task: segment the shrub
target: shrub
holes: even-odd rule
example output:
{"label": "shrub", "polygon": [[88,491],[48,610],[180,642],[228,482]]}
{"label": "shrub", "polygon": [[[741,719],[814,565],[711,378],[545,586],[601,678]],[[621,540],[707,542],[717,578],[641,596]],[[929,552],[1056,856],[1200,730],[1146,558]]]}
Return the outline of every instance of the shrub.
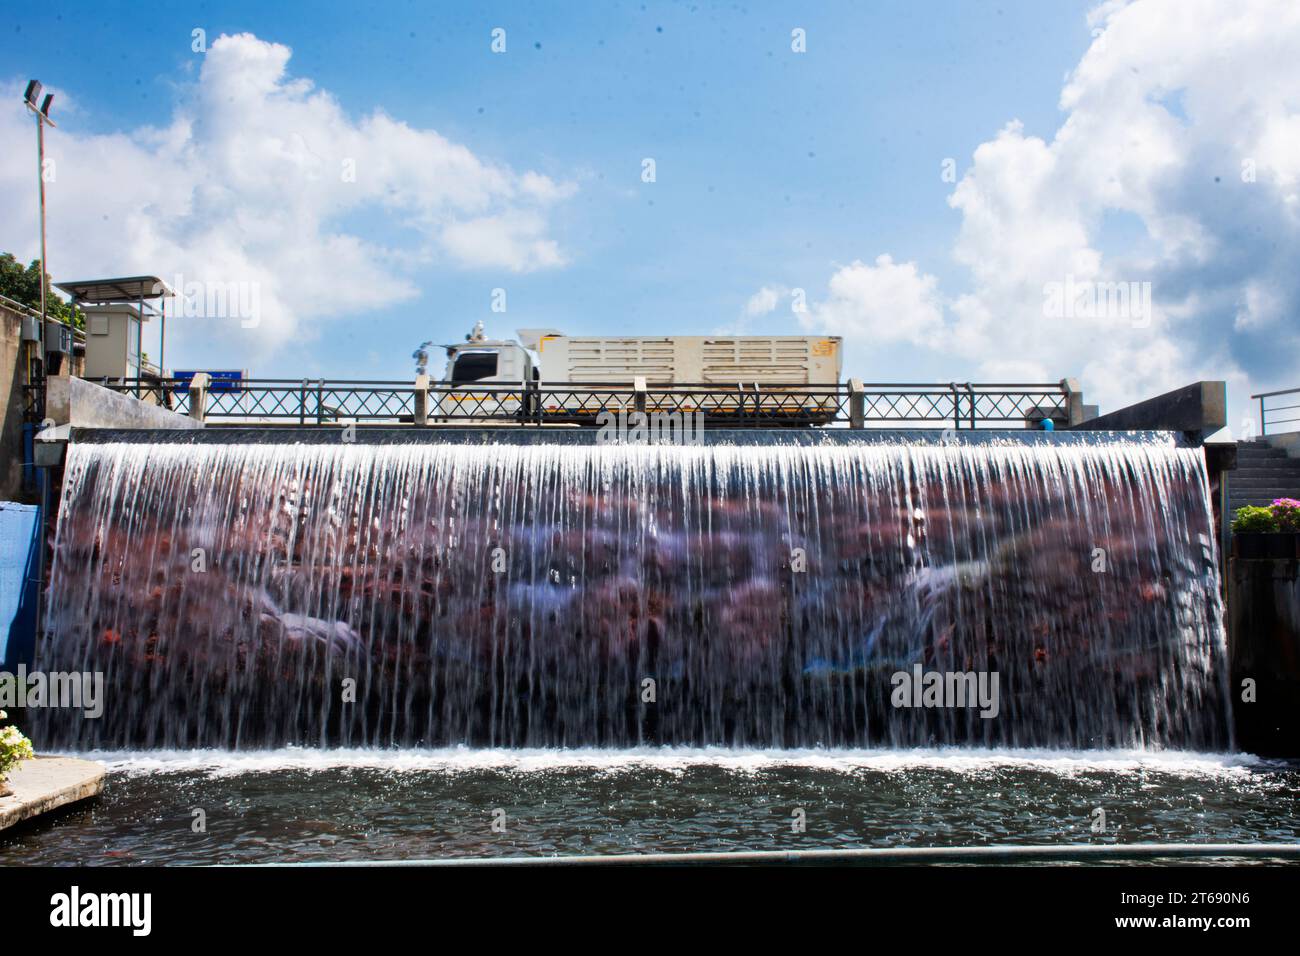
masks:
{"label": "shrub", "polygon": [[1300,532],[1300,500],[1289,498],[1275,499],[1269,509],[1276,520],[1278,526],[1277,530],[1287,532]]}
{"label": "shrub", "polygon": [[[34,757],[30,740],[21,733],[16,726],[0,727],[0,784],[4,781],[10,769],[22,760]],[[7,715],[4,711],[0,711],[0,720],[4,719]]]}
{"label": "shrub", "polygon": [[1232,525],[1232,533],[1239,533],[1277,532],[1278,528],[1278,521],[1270,507],[1246,506],[1236,510]]}

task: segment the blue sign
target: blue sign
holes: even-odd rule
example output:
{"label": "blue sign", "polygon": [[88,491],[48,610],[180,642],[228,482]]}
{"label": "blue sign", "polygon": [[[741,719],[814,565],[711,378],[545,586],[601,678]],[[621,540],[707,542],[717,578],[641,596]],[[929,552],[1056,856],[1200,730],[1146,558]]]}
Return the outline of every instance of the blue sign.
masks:
{"label": "blue sign", "polygon": [[[239,371],[217,371],[203,370],[210,378],[209,392],[237,392],[241,390],[245,372]],[[175,391],[177,395],[187,394],[191,382],[197,370],[175,371],[171,375],[175,381]]]}

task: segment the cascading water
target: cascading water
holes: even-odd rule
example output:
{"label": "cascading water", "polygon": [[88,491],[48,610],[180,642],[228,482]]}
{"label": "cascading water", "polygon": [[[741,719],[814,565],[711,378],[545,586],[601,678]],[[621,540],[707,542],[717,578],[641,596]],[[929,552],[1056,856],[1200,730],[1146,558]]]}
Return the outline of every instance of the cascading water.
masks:
{"label": "cascading water", "polygon": [[[111,441],[70,446],[39,668],[104,673],[107,709],[96,721],[55,709],[33,712],[40,742],[63,747],[336,745],[625,746],[649,743],[764,747],[929,745],[1225,748],[1224,645],[1212,516],[1201,454],[1165,439],[1002,441],[939,445],[840,435],[748,438],[696,447],[592,445],[587,441],[426,441],[405,444]],[[923,671],[998,674],[997,716],[969,707],[896,707],[894,674]]]}

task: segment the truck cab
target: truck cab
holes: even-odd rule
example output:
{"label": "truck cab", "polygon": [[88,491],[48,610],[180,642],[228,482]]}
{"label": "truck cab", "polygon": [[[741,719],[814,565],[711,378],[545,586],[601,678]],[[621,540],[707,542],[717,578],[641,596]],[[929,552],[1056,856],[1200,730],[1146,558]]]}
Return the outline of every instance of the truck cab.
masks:
{"label": "truck cab", "polygon": [[442,381],[455,385],[466,385],[470,383],[522,383],[536,378],[536,367],[529,352],[515,340],[490,340],[485,337],[482,323],[478,322],[464,343],[445,346],[448,361]]}
{"label": "truck cab", "polygon": [[528,347],[535,348],[543,335],[560,335],[553,329],[517,330],[523,344],[514,340],[495,340],[486,338],[482,322],[478,322],[463,343],[445,345],[447,362],[441,382],[451,388],[440,390],[435,405],[435,415],[445,421],[472,419],[495,414],[518,415],[522,408],[523,383],[539,380],[539,367]]}

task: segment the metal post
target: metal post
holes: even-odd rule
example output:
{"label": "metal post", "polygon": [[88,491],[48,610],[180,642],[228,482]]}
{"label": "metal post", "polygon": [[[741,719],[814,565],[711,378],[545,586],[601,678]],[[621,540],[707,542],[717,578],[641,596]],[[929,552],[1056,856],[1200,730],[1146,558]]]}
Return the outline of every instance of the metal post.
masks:
{"label": "metal post", "polygon": [[45,365],[46,359],[45,323],[47,318],[46,283],[47,267],[45,195],[44,180],[44,151],[43,140],[44,118],[38,109],[36,115],[38,130],[38,172],[39,194],[40,236],[41,255],[40,270],[41,324],[39,340],[42,381],[47,377]]}
{"label": "metal post", "polygon": [[1260,435],[1262,439],[1266,434],[1266,425],[1265,414],[1264,397],[1262,394],[1259,398],[1260,414]]}
{"label": "metal post", "polygon": [[865,390],[861,379],[851,378],[848,383],[849,391],[849,407],[850,429],[863,429],[865,425]]}
{"label": "metal post", "polygon": [[954,429],[961,429],[960,400],[957,383],[950,383],[949,386],[952,396],[953,406],[953,425]]}
{"label": "metal post", "polygon": [[317,425],[323,424],[324,418],[323,400],[322,395],[323,383],[323,379],[317,380],[316,393],[316,409]]}
{"label": "metal post", "polygon": [[306,396],[309,380],[305,378],[301,381],[300,392],[300,413],[299,417],[300,421],[300,425],[305,425],[306,419],[305,410]]}
{"label": "metal post", "polygon": [[138,400],[141,396],[141,381],[144,373],[143,342],[144,301],[142,289],[138,304],[138,332],[137,339],[136,394]]}

